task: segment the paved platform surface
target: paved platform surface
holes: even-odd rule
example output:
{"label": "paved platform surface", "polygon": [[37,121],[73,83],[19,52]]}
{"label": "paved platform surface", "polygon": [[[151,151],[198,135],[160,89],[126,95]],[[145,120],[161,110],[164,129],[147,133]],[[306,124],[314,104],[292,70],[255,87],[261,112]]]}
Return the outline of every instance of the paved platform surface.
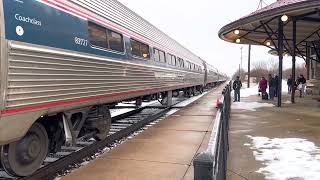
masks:
{"label": "paved platform surface", "polygon": [[[319,166],[320,160],[320,153],[319,149],[320,141],[320,103],[314,100],[310,97],[300,98],[296,98],[296,104],[289,104],[289,96],[285,94],[283,108],[271,107],[265,107],[254,109],[257,111],[251,111],[244,108],[232,109],[230,128],[230,149],[228,163],[228,180],[240,180],[244,179],[249,180],[277,179],[300,180],[319,179],[320,175],[320,170]],[[253,102],[264,103],[272,103],[276,106],[276,101],[263,101],[257,96],[251,96],[247,98],[241,98],[244,103],[239,106],[244,107]]]}
{"label": "paved platform surface", "polygon": [[66,180],[71,180],[75,179],[80,180],[124,180],[128,179],[133,180],[152,180],[156,179],[165,180],[179,180],[184,179],[193,180],[193,172],[192,161],[196,154],[206,149],[210,138],[216,111],[215,107],[215,101],[220,96],[224,85],[221,86],[205,95],[196,101],[151,127],[132,139],[119,146],[97,159],[66,176],[61,179]]}

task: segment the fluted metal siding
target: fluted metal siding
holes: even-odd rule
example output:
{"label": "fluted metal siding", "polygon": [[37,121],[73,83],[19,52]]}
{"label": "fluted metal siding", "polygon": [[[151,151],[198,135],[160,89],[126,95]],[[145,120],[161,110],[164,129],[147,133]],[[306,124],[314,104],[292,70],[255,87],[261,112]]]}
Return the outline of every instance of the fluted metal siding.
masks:
{"label": "fluted metal siding", "polygon": [[157,28],[129,9],[116,0],[67,0],[86,9],[102,17],[112,21],[122,26],[151,40],[152,41],[172,50],[178,52],[177,56],[183,56],[184,59],[192,61],[198,65],[202,65],[202,61],[197,56],[177,42],[173,39],[168,36]]}
{"label": "fluted metal siding", "polygon": [[10,108],[54,102],[109,94],[137,90],[155,88],[166,88],[170,86],[177,86],[191,84],[203,84],[203,74],[176,70],[152,66],[139,65],[91,55],[82,55],[78,53],[64,52],[60,50],[36,46],[29,44],[14,42],[9,42],[9,57],[8,88],[6,104],[6,108]]}

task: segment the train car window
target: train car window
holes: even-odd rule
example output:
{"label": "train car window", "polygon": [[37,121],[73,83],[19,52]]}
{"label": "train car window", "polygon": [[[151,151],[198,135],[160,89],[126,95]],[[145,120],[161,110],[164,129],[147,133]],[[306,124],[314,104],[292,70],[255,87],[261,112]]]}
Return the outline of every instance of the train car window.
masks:
{"label": "train car window", "polygon": [[98,25],[91,22],[89,22],[88,25],[89,38],[91,45],[92,45],[100,47],[108,48],[107,39],[107,35],[106,28],[103,27]]}
{"label": "train car window", "polygon": [[171,59],[172,55],[170,54],[168,54],[167,63],[171,65],[172,64],[172,60]]}
{"label": "train car window", "polygon": [[131,43],[132,55],[141,57],[145,59],[149,59],[150,57],[149,46],[138,41],[131,39],[130,41]]}
{"label": "train car window", "polygon": [[124,51],[123,42],[123,38],[121,34],[114,32],[115,31],[108,30],[108,37],[109,47],[112,51],[113,50],[117,51],[122,52]]}
{"label": "train car window", "polygon": [[137,41],[133,40],[129,41],[131,42],[131,45],[132,55],[137,56],[141,56],[140,47],[140,43]]}
{"label": "train car window", "polygon": [[143,58],[148,59],[150,58],[149,46],[145,44],[142,44],[141,42],[141,54]]}
{"label": "train car window", "polygon": [[172,55],[168,54],[167,61],[167,63],[171,65],[172,61],[171,63],[171,56]]}
{"label": "train car window", "polygon": [[191,70],[192,69],[192,65],[188,60],[188,68]]}
{"label": "train car window", "polygon": [[153,51],[154,49],[154,60],[156,61],[160,61],[159,54],[159,50],[154,48]]}
{"label": "train car window", "polygon": [[165,64],[166,61],[165,52],[159,50],[159,54],[160,62],[164,62]]}
{"label": "train car window", "polygon": [[177,64],[176,60],[176,56],[172,55],[171,58],[173,67],[174,66],[178,65]]}
{"label": "train car window", "polygon": [[181,59],[181,65],[180,65],[183,69],[185,66],[185,64],[183,59]]}

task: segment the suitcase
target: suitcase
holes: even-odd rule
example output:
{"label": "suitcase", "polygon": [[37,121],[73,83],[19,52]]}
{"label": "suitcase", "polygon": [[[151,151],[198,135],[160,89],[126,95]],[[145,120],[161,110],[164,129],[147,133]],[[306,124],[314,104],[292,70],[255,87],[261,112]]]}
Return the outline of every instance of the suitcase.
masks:
{"label": "suitcase", "polygon": [[268,100],[269,99],[268,94],[267,92],[263,92],[262,95],[262,99],[264,100]]}

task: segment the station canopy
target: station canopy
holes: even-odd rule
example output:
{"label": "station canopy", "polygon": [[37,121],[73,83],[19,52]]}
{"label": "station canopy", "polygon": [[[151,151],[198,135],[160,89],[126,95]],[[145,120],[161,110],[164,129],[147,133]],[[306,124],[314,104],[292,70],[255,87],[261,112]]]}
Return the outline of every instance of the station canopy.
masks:
{"label": "station canopy", "polygon": [[[224,40],[230,42],[242,44],[263,45],[275,50],[277,50],[278,42],[279,20],[283,20],[283,40],[284,52],[291,54],[295,46],[296,56],[305,57],[307,52],[306,47],[313,49],[319,49],[320,45],[319,43],[320,35],[320,0],[279,0],[274,3],[256,11],[251,14],[224,26],[219,32],[219,37]],[[291,41],[296,37],[295,43]],[[312,59],[318,61],[320,54],[317,59]]]}

